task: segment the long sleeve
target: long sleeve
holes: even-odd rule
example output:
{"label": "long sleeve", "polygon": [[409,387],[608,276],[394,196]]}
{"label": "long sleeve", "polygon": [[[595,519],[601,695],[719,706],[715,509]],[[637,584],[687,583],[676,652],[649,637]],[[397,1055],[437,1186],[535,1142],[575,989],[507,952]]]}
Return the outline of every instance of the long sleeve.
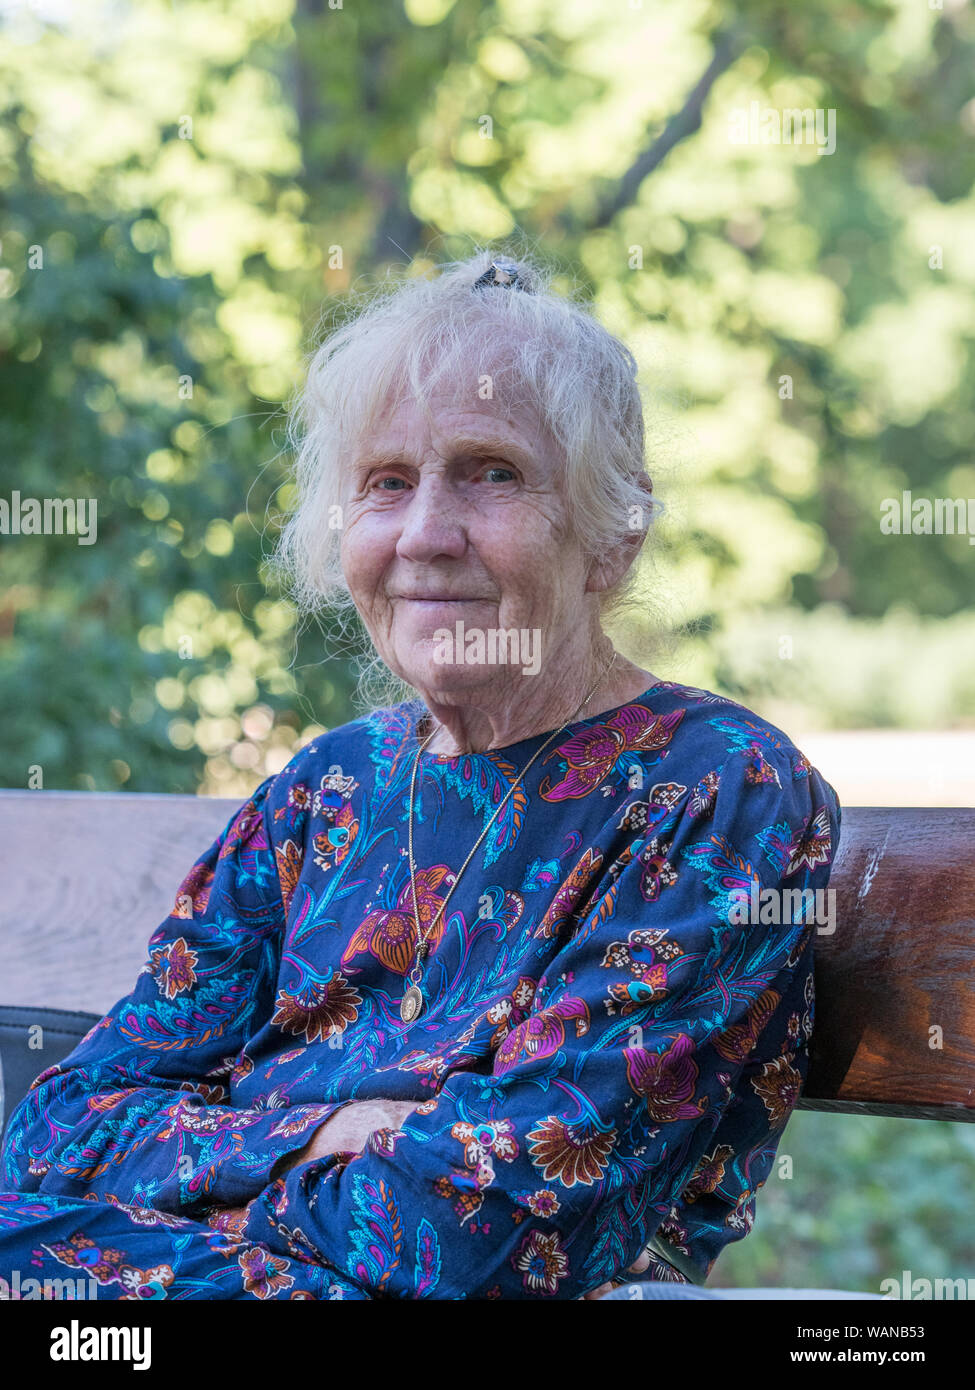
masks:
{"label": "long sleeve", "polygon": [[776,1005],[810,964],[814,926],[789,890],[824,890],[838,840],[840,813],[834,791],[795,750],[753,748],[730,754],[692,790],[666,782],[622,812],[613,860],[537,981],[525,978],[517,995],[494,1006],[500,1037],[486,1070],[453,1072],[437,1096],[419,1106],[399,1131],[377,1131],[359,1156],[341,1152],[297,1166],[249,1205],[246,1233],[283,1251],[325,1261],[379,1297],[574,1299],[628,1269],[695,1174],[723,1117],[739,1102],[738,1086],[754,1088],[768,1109],[768,1149],[773,1153],[805,1075],[804,1039],[788,1032]]}
{"label": "long sleeve", "polygon": [[275,778],[267,778],[193,867],[176,893],[173,911],[150,939],[147,961],[131,994],[116,1004],[67,1058],[40,1075],[12,1117],[4,1154],[4,1181],[13,1190],[75,1196],[110,1194],[180,1215],[193,1206],[238,1205],[266,1187],[276,1159],[304,1143],[308,1134],[339,1106],[334,1104],[291,1106],[272,1095],[266,1109],[237,1109],[227,1104],[231,1077],[251,1069],[245,1046],[273,1011],[274,986],[286,916],[268,823],[268,795]]}

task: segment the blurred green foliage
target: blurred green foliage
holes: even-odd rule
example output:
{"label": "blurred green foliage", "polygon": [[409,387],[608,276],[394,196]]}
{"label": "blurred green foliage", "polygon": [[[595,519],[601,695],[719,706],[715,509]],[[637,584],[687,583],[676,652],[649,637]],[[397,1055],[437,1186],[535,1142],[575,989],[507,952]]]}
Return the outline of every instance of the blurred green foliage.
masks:
{"label": "blurred green foliage", "polygon": [[[555,260],[564,289],[582,289],[637,355],[648,390],[651,471],[668,508],[646,598],[661,584],[686,638],[664,675],[727,691],[786,725],[958,727],[975,713],[975,551],[963,536],[883,536],[878,520],[885,496],[974,497],[975,304],[975,11],[961,0],[739,5],[442,0],[332,8],[322,0],[150,0],[71,7],[38,2],[0,13],[0,299],[0,495],[96,497],[98,543],[80,547],[72,536],[0,537],[0,785],[21,788],[38,765],[47,787],[246,793],[314,732],[352,717],[354,677],[344,660],[322,661],[322,632],[297,629],[290,604],[265,586],[262,565],[289,499],[282,414],[324,310],[340,314],[351,292],[412,258],[414,274],[496,237]],[[796,1176],[766,1184],[751,1237],[722,1256],[714,1281],[870,1287],[905,1267],[928,1277],[971,1274],[973,1134],[969,1126],[800,1114],[786,1132]],[[731,122],[754,102],[762,109],[834,110],[837,148],[732,142]],[[645,665],[655,633],[635,615],[615,635]]]}
{"label": "blurred green foliage", "polygon": [[910,1270],[912,1279],[973,1279],[972,1193],[975,1168],[975,1126],[965,1123],[883,1118],[801,1111],[789,1119],[771,1175],[756,1198],[756,1221],[749,1235],[720,1254],[708,1283],[715,1287],[811,1287],[882,1293],[882,1280],[894,1278],[903,1286],[903,1270]]}
{"label": "blurred green foliage", "polygon": [[[0,538],[0,784],[22,787],[38,765],[47,786],[245,792],[307,736],[351,716],[354,679],[344,660],[323,661],[323,632],[296,630],[290,605],[265,585],[261,567],[289,499],[282,416],[323,315],[340,315],[353,291],[412,258],[417,275],[487,239],[511,239],[556,262],[564,289],[581,289],[637,353],[647,390],[651,469],[667,507],[645,589],[648,614],[665,608],[684,639],[664,667],[670,677],[722,689],[793,725],[954,727],[975,714],[974,549],[960,536],[884,536],[878,521],[884,496],[975,496],[972,325],[975,321],[975,105],[970,96],[975,14],[965,5],[810,3],[797,12],[755,2],[727,11],[647,2],[610,11],[586,3],[409,1],[404,7],[142,0],[125,7],[13,6],[4,11],[0,148],[2,495],[95,497],[98,543],[57,536]],[[732,141],[733,119],[751,108],[834,110],[837,148]],[[647,666],[658,634],[636,608],[615,636]]]}

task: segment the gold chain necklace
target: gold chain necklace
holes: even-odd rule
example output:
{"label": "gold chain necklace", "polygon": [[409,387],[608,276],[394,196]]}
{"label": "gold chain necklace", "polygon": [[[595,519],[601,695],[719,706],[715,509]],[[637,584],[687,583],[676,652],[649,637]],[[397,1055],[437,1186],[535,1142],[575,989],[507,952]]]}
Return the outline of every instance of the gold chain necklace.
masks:
{"label": "gold chain necklace", "polygon": [[437,731],[432,731],[418,748],[414,761],[411,779],[408,828],[409,832],[409,859],[414,919],[417,935],[417,944],[414,962],[408,976],[410,983],[401,1001],[400,1013],[403,1023],[413,1023],[423,1008],[423,996],[419,986],[422,975],[422,962],[430,938],[436,927],[457,884],[486,835],[531,766],[549,744],[576,720],[607,676],[615,661],[617,654],[614,650],[611,660],[574,715],[562,726],[553,732],[527,763],[490,819],[467,857],[440,906],[429,929],[422,935],[417,901],[413,841],[415,782],[420,756]]}

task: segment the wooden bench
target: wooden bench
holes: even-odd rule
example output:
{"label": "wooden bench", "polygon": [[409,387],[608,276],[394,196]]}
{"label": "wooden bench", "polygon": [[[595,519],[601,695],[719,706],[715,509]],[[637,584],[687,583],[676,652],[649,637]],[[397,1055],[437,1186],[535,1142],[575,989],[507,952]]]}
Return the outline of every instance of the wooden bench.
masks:
{"label": "wooden bench", "polygon": [[[975,808],[844,808],[840,851],[830,883],[837,891],[836,930],[816,938],[816,1018],[810,1075],[798,1108],[946,1120],[975,1119]],[[0,1004],[103,1012],[133,989],[151,934],[167,915],[183,877],[244,800],[162,795],[0,791],[0,841],[4,848],[4,892],[0,912]]]}

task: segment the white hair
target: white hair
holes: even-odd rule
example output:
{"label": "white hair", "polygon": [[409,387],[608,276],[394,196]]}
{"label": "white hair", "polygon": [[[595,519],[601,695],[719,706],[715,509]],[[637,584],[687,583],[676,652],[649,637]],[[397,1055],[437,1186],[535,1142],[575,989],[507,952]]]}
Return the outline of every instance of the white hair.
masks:
{"label": "white hair", "polygon": [[[597,596],[601,616],[619,609],[629,598],[638,573],[634,561],[662,504],[654,498],[645,458],[645,428],[637,364],[630,350],[601,324],[587,305],[550,288],[554,274],[523,253],[514,258],[484,248],[465,260],[446,262],[433,278],[404,275],[351,305],[351,316],[326,336],[310,357],[306,379],[289,410],[287,438],[295,459],[296,505],[280,534],[273,562],[303,615],[328,609],[340,622],[355,610],[340,564],[342,502],[348,485],[347,462],[375,428],[385,408],[406,396],[429,412],[432,392],[452,390],[471,401],[489,396],[503,406],[529,406],[556,445],[562,464],[568,524],[586,559],[603,559],[637,531],[643,535],[621,580]],[[515,261],[521,288],[473,285],[493,260]]]}

